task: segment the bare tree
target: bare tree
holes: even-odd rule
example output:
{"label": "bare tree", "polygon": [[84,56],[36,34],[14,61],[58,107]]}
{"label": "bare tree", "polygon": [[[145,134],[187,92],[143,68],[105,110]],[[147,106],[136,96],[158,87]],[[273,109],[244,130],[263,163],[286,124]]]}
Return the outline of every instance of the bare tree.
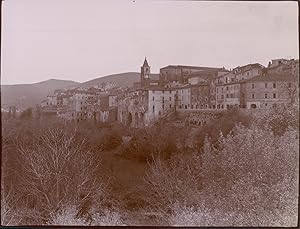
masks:
{"label": "bare tree", "polygon": [[299,102],[299,75],[297,74],[292,74],[290,79],[291,80],[285,81],[281,83],[283,88],[284,92],[287,93],[289,101],[289,105],[291,105]]}
{"label": "bare tree", "polygon": [[86,143],[85,139],[78,139],[75,134],[69,134],[60,129],[50,129],[30,145],[25,145],[19,144],[18,147],[20,154],[20,166],[23,172],[20,178],[20,187],[24,196],[30,200],[32,207],[43,213],[41,219],[44,224],[51,214],[61,209],[62,206],[72,203],[78,207],[78,214],[82,215],[87,214],[93,199],[96,199],[104,193],[105,185],[99,179],[97,172],[99,168],[100,162],[94,159],[92,152]]}

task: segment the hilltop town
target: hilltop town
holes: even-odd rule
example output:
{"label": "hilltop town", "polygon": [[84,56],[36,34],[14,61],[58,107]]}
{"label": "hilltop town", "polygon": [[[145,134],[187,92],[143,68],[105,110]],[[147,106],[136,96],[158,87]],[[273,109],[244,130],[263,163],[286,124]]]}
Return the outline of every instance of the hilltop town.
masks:
{"label": "hilltop town", "polygon": [[70,121],[81,122],[85,120],[93,120],[97,122],[118,122],[128,126],[137,127],[150,125],[159,119],[168,115],[177,110],[191,110],[195,111],[214,110],[225,110],[233,108],[248,109],[267,109],[299,102],[299,60],[276,59],[270,61],[267,67],[257,63],[237,67],[233,69],[194,66],[174,65],[169,65],[160,69],[159,76],[152,74],[150,66],[146,58],[141,68],[140,82],[134,83],[133,87],[118,87],[114,82],[104,83],[90,87],[80,87],[63,90],[57,90],[40,104],[40,110],[42,114],[52,114]]}

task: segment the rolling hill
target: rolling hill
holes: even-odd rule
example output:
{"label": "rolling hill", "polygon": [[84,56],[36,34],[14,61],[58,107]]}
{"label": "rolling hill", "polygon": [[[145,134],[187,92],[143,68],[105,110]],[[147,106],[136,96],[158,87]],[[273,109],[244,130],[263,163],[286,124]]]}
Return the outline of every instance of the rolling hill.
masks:
{"label": "rolling hill", "polygon": [[[80,86],[86,87],[95,85],[100,84],[104,82],[115,82],[117,86],[124,87],[128,86],[129,87],[133,86],[134,81],[135,82],[139,82],[140,80],[140,73],[134,72],[125,72],[127,73],[122,73],[110,75],[102,77],[97,78],[92,80],[81,83]],[[156,78],[158,78],[159,74],[151,74],[151,77]]]}
{"label": "rolling hill", "polygon": [[78,82],[53,79],[49,79],[51,80],[43,81],[38,83],[30,84],[3,85],[1,85],[1,106],[6,106],[15,105],[18,107],[23,108],[32,107],[36,104],[41,102],[42,100],[46,99],[47,95],[53,93],[55,89],[58,89],[75,87],[80,84]]}
{"label": "rolling hill", "polygon": [[119,86],[133,86],[134,81],[135,82],[138,82],[140,79],[140,73],[134,72],[129,72],[125,73],[122,73],[109,75],[101,77],[88,81],[82,83],[78,86],[87,87],[95,85],[101,85],[101,83],[108,82],[114,82]]}
{"label": "rolling hill", "polygon": [[[127,73],[122,73],[105,76],[101,77],[81,83],[71,81],[52,79],[38,83],[30,84],[3,85],[1,85],[1,105],[6,106],[15,105],[22,108],[32,107],[36,104],[39,104],[42,100],[46,99],[47,95],[51,94],[57,89],[69,88],[76,87],[89,87],[95,85],[100,85],[105,82],[115,82],[117,86],[121,86],[123,87],[127,86],[132,87],[134,82],[140,82],[140,73],[134,72],[125,72]],[[158,74],[151,74],[151,77],[158,78]]]}

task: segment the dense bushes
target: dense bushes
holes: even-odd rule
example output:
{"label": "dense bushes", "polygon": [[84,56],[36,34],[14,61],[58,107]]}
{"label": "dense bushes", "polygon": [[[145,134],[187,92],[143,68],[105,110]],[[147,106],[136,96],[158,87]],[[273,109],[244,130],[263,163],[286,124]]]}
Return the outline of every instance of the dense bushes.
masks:
{"label": "dense bushes", "polygon": [[273,108],[262,114],[257,114],[255,119],[254,120],[257,125],[262,127],[266,127],[266,126],[270,127],[274,134],[277,135],[283,135],[289,127],[299,130],[299,105],[297,104],[292,104],[294,105],[289,105],[281,107]]}
{"label": "dense bushes", "polygon": [[41,224],[56,225],[113,225],[134,224],[138,222],[152,224],[190,226],[293,226],[297,219],[297,204],[299,161],[298,146],[298,108],[281,109],[273,110],[268,114],[248,117],[235,110],[228,111],[219,119],[201,128],[195,138],[199,146],[193,148],[189,145],[193,133],[189,127],[177,127],[171,124],[163,123],[141,129],[124,129],[119,126],[106,126],[89,123],[75,125],[57,120],[6,120],[2,128],[3,151],[2,156],[1,215],[2,225],[36,225]]}
{"label": "dense bushes", "polygon": [[[203,153],[194,156],[195,160],[181,160],[175,157],[168,163],[156,159],[146,177],[147,191],[151,193],[149,203],[154,203],[158,206],[156,214],[160,219],[168,219],[167,224],[175,225],[222,226],[295,226],[297,219],[297,196],[298,190],[297,186],[299,175],[298,133],[294,129],[289,129],[281,136],[277,136],[269,129],[261,129],[253,125],[249,128],[238,126],[226,137],[221,136],[218,140],[218,149],[207,140],[203,149]],[[188,168],[194,172],[187,174]],[[195,180],[200,175],[200,181]],[[186,179],[181,179],[182,175]]]}
{"label": "dense bushes", "polygon": [[162,126],[158,126],[146,127],[147,128],[140,129],[133,132],[131,140],[123,147],[122,151],[122,155],[127,158],[137,160],[141,162],[146,162],[151,161],[153,156],[160,156],[164,159],[170,158],[171,154],[177,154],[184,147],[181,147],[185,144],[186,138],[185,134],[187,129],[185,128],[174,128],[176,127],[166,125]]}
{"label": "dense bushes", "polygon": [[205,138],[208,137],[210,138],[212,142],[216,143],[220,135],[220,131],[225,136],[233,129],[236,124],[240,123],[245,126],[249,126],[251,122],[251,117],[245,114],[244,114],[234,107],[233,109],[228,110],[224,113],[220,115],[222,116],[216,120],[213,121],[206,124],[202,127],[199,130],[195,137],[195,146],[200,150],[203,146]]}

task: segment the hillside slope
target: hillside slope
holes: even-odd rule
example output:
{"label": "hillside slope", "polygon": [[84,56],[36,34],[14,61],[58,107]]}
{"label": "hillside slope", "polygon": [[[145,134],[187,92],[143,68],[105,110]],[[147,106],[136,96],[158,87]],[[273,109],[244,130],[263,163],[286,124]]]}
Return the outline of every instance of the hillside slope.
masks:
{"label": "hillside slope", "polygon": [[[133,86],[134,82],[140,82],[140,73],[134,72],[128,72],[126,73],[122,73],[105,76],[81,83],[71,81],[51,79],[46,81],[41,82],[32,84],[4,85],[1,85],[1,100],[2,106],[6,106],[15,105],[22,108],[32,107],[46,99],[47,95],[51,94],[57,89],[69,88],[76,87],[89,87],[95,85],[100,85],[103,83],[114,82],[118,86],[124,87],[128,86],[129,87]],[[158,78],[158,74],[151,74],[151,77]]]}
{"label": "hillside slope", "polygon": [[52,94],[55,89],[59,89],[76,87],[79,83],[78,82],[63,80],[50,79],[50,80],[32,84],[28,84],[6,85],[1,85],[1,105],[6,106],[15,105],[22,108],[26,108],[32,106],[39,103],[46,98],[48,94]]}

